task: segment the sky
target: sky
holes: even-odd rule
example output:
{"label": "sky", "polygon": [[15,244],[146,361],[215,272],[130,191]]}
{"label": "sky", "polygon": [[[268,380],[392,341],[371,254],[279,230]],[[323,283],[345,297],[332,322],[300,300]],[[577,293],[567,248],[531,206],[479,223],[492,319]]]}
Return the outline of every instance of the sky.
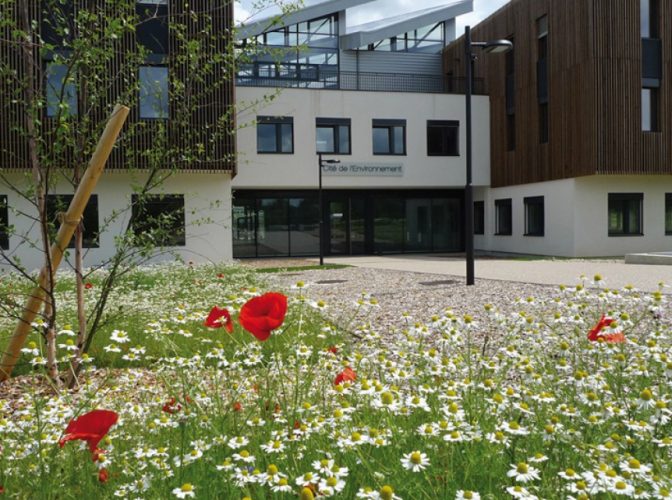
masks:
{"label": "sky", "polygon": [[[348,10],[348,25],[353,26],[387,17],[450,3],[450,0],[377,0],[362,6]],[[479,22],[508,2],[510,0],[474,0],[474,8],[472,13],[457,17],[457,31],[458,37],[464,30],[464,26],[468,24],[474,26]],[[240,22],[246,20],[252,15],[259,14],[262,18],[275,13],[278,11],[267,7],[273,3],[278,3],[279,0],[241,0],[236,2],[236,20]],[[258,5],[266,6],[262,14]]]}

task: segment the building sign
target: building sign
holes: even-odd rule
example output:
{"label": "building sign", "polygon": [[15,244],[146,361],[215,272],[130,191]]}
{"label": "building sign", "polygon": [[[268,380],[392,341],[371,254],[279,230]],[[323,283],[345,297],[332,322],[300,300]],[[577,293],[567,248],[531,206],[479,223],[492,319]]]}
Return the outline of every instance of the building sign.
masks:
{"label": "building sign", "polygon": [[359,176],[382,177],[403,177],[403,164],[383,163],[344,162],[336,164],[327,164],[323,165],[323,174],[330,176]]}

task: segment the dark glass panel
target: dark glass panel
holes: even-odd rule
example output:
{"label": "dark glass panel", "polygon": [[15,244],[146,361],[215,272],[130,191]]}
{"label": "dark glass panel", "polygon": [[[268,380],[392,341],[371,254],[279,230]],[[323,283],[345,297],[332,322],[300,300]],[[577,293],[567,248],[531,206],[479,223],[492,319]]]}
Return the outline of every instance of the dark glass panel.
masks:
{"label": "dark glass panel", "polygon": [[238,199],[234,197],[232,213],[233,233],[233,257],[237,258],[256,257],[256,211],[254,199]]}
{"label": "dark glass panel", "polygon": [[[90,198],[85,208],[82,219],[83,231],[83,248],[99,248],[99,237],[98,197],[94,194]],[[54,236],[61,226],[61,220],[59,220],[59,213],[65,213],[75,195],[48,195],[46,201],[47,218]],[[69,243],[68,248],[74,248],[75,245],[74,238]]]}
{"label": "dark glass panel", "polygon": [[258,230],[257,237],[259,257],[276,256],[289,256],[289,250],[288,205],[288,200],[281,198],[263,198],[259,200],[258,221]]}
{"label": "dark glass panel", "polygon": [[291,245],[290,252],[291,256],[319,255],[319,243],[320,239],[319,228],[319,207],[317,197],[312,197],[304,198],[293,198],[289,199],[290,239]]}
{"label": "dark glass panel", "polygon": [[421,251],[428,252],[432,250],[432,222],[431,218],[432,206],[432,199],[408,199],[406,202],[406,212],[405,231],[406,237],[405,250],[410,252],[417,251]]}
{"label": "dark glass panel", "polygon": [[405,206],[404,199],[400,198],[387,198],[382,196],[374,200],[374,242],[375,251],[384,253],[389,252],[401,252],[404,248],[404,232]]}

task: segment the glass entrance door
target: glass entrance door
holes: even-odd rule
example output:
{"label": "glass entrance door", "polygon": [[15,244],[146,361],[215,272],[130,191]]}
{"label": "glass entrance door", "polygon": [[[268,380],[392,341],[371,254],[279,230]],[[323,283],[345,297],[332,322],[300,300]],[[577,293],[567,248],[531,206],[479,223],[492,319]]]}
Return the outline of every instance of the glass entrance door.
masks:
{"label": "glass entrance door", "polygon": [[329,201],[327,206],[328,228],[328,250],[331,255],[358,255],[365,254],[367,250],[367,233],[366,200],[363,195],[343,195]]}

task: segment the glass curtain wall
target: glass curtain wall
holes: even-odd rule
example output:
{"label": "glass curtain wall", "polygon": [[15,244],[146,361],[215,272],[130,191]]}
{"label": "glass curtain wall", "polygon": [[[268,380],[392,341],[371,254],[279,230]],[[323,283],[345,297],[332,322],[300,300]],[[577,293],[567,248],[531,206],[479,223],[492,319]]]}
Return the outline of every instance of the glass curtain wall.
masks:
{"label": "glass curtain wall", "polygon": [[259,35],[248,42],[253,48],[251,57],[239,64],[237,79],[239,85],[273,84],[280,86],[314,88],[338,88],[339,42],[338,15],[332,15],[293,25]]}
{"label": "glass curtain wall", "polygon": [[[326,254],[341,255],[375,253],[450,252],[463,250],[463,199],[459,193],[401,192],[328,191],[324,193],[325,239]],[[248,192],[234,194],[233,211],[233,234],[234,258],[294,256],[314,256],[319,254],[319,208],[317,192],[257,193]]]}

